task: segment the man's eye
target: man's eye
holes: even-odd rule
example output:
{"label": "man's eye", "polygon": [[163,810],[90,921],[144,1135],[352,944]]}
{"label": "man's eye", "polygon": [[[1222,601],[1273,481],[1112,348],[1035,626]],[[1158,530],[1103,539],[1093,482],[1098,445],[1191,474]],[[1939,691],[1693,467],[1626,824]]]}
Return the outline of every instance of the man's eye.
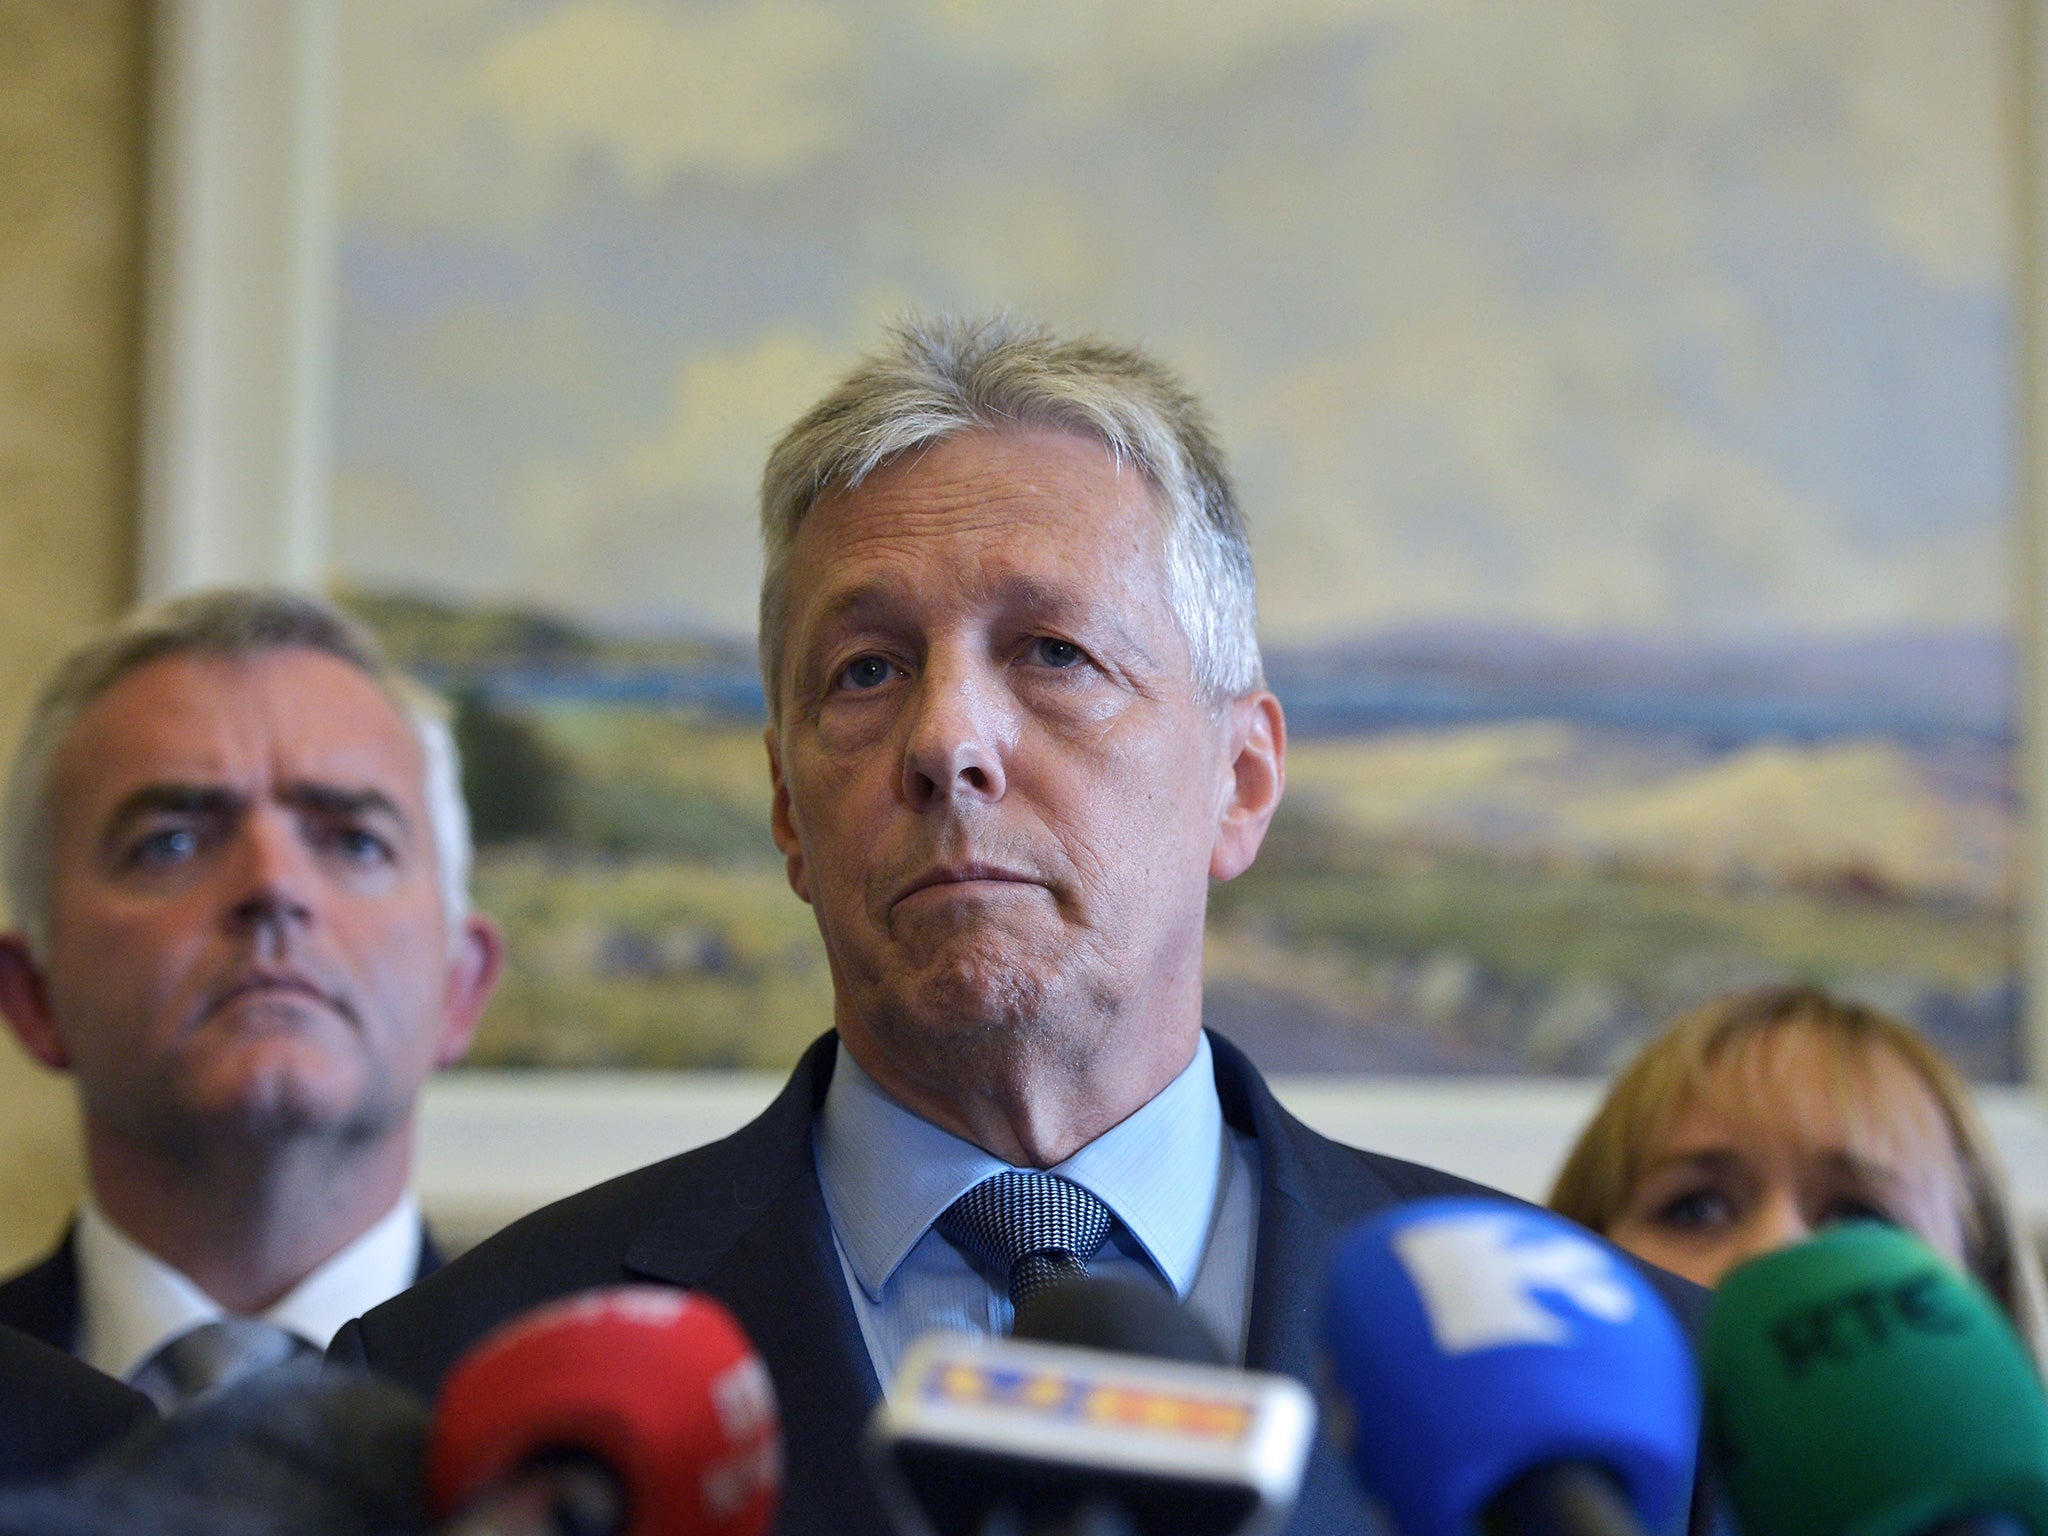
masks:
{"label": "man's eye", "polygon": [[163,867],[183,862],[199,852],[200,842],[197,832],[188,827],[167,827],[152,831],[139,838],[129,849],[128,862],[137,867]]}
{"label": "man's eye", "polygon": [[391,843],[366,827],[347,827],[313,828],[313,842],[346,864],[389,864],[395,857]]}
{"label": "man's eye", "polygon": [[872,690],[888,682],[895,672],[895,667],[881,656],[868,655],[857,658],[842,669],[839,675],[839,682],[842,687],[858,691]]}
{"label": "man's eye", "polygon": [[335,830],[328,838],[330,847],[350,862],[367,864],[391,862],[393,855],[392,847],[384,838],[373,832],[359,827],[344,827]]}
{"label": "man's eye", "polygon": [[1050,637],[1040,637],[1033,643],[1032,652],[1034,659],[1046,666],[1057,669],[1071,668],[1084,660],[1084,654],[1078,646],[1069,641]]}
{"label": "man's eye", "polygon": [[1656,1220],[1662,1225],[1681,1230],[1701,1230],[1728,1222],[1732,1215],[1732,1202],[1719,1191],[1695,1190],[1682,1193],[1663,1203],[1656,1212]]}

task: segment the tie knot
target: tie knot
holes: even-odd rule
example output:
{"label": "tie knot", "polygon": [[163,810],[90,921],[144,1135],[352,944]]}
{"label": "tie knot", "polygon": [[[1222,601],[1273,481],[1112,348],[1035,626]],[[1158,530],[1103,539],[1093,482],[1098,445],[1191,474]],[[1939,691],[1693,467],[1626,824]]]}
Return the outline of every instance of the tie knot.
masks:
{"label": "tie knot", "polygon": [[193,1328],[162,1346],[134,1376],[133,1384],[168,1412],[270,1368],[318,1352],[314,1346],[282,1326],[256,1318],[226,1316]]}
{"label": "tie knot", "polygon": [[990,1177],[968,1190],[936,1220],[936,1230],[987,1266],[1005,1275],[1011,1300],[1018,1309],[1040,1292],[1086,1276],[1086,1265],[1106,1239],[1115,1221],[1112,1212],[1095,1194],[1062,1177],[1042,1172],[1011,1170]]}

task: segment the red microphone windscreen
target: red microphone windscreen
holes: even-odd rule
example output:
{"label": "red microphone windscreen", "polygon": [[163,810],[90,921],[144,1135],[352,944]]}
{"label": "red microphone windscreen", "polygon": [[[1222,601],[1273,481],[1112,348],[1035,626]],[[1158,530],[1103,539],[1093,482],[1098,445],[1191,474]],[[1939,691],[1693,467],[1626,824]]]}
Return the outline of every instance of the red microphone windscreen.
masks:
{"label": "red microphone windscreen", "polygon": [[742,1329],[725,1308],[704,1295],[656,1287],[620,1287],[588,1292],[529,1312],[486,1336],[456,1364],[441,1391],[429,1454],[429,1483],[437,1514],[443,1519],[539,1457],[562,1452],[586,1455],[609,1470],[625,1496],[624,1536],[762,1536],[773,1519],[780,1489],[782,1439],[770,1378]]}

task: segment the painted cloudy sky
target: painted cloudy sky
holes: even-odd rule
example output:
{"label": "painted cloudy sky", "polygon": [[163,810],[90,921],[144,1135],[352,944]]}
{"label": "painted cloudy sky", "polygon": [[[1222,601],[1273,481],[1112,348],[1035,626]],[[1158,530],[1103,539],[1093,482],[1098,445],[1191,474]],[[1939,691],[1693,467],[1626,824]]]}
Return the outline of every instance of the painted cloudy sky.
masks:
{"label": "painted cloudy sky", "polygon": [[1269,637],[1291,643],[1410,622],[1471,621],[1724,637],[1992,626],[2008,618],[2008,16],[2000,0],[1117,0],[547,0],[350,0],[340,7],[342,221],[335,552],[339,573],[363,583],[542,598],[589,617],[748,633],[757,563],[750,497],[768,439],[902,308],[1012,308],[1146,342],[1180,367],[1214,408],[1253,520]]}

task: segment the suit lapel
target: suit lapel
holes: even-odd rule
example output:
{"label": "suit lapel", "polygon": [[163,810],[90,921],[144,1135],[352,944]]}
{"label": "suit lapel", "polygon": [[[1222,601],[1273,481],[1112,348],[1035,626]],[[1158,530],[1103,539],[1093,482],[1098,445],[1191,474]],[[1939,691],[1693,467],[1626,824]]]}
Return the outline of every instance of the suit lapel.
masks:
{"label": "suit lapel", "polygon": [[423,1227],[419,1258],[413,1282],[415,1284],[442,1268],[447,1261],[435,1241],[431,1229]]}
{"label": "suit lapel", "polygon": [[1282,1109],[1248,1059],[1226,1040],[1211,1033],[1220,1096],[1226,1120],[1255,1134],[1260,1158],[1260,1204],[1246,1364],[1314,1381],[1317,1374],[1324,1292],[1331,1248],[1346,1227],[1370,1212],[1396,1202],[1400,1196],[1350,1149],[1340,1148],[1317,1135]]}
{"label": "suit lapel", "polygon": [[[1329,1258],[1336,1240],[1354,1220],[1400,1199],[1396,1191],[1346,1149],[1336,1149],[1283,1110],[1245,1056],[1225,1040],[1211,1034],[1225,1119],[1256,1134],[1260,1158],[1260,1205],[1246,1357],[1247,1367],[1290,1375],[1317,1389],[1323,1379],[1320,1351]],[[1287,1536],[1375,1536],[1387,1527],[1366,1505],[1325,1429],[1315,1438]]]}
{"label": "suit lapel", "polygon": [[847,1290],[815,1169],[810,1128],[835,1061],[836,1037],[827,1036],[811,1049],[783,1092],[762,1117],[728,1144],[732,1154],[714,1178],[693,1178],[640,1233],[625,1255],[627,1275],[698,1289],[716,1296],[733,1311],[767,1365],[778,1393],[785,1428],[787,1474],[781,1528],[791,1530],[883,1531],[887,1527],[857,1458],[866,1420],[881,1395]]}
{"label": "suit lapel", "polygon": [[1323,1215],[1302,1205],[1294,1193],[1299,1187],[1276,1178],[1271,1165],[1286,1158],[1276,1157],[1274,1143],[1261,1136],[1262,1183],[1246,1362],[1252,1368],[1283,1373],[1311,1382],[1316,1380],[1328,1252],[1334,1236],[1333,1225]]}
{"label": "suit lapel", "polygon": [[79,1325],[79,1288],[74,1227],[68,1229],[58,1247],[45,1260],[0,1285],[0,1320],[53,1347],[68,1353],[76,1350]]}
{"label": "suit lapel", "polygon": [[[814,1177],[792,1182],[785,1196],[706,1277],[705,1288],[729,1300],[769,1367],[781,1399],[787,1439],[787,1477],[784,1498],[789,1530],[859,1529],[850,1511],[872,1503],[858,1455],[867,1420],[881,1393],[850,1302],[819,1187]],[[881,1511],[875,1507],[867,1524],[881,1526]]]}

